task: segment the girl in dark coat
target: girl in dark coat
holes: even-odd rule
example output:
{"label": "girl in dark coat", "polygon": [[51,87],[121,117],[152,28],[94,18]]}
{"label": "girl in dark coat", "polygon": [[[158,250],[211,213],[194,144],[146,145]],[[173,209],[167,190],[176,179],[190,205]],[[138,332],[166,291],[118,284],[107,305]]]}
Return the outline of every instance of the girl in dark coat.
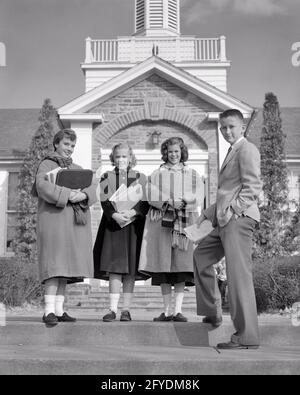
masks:
{"label": "girl in dark coat", "polygon": [[144,280],[148,277],[137,272],[145,218],[149,207],[145,198],[142,198],[132,209],[124,211],[118,212],[110,200],[112,196],[119,188],[123,183],[127,188],[131,185],[140,184],[144,194],[146,182],[146,176],[132,169],[136,162],[132,149],[126,144],[121,143],[114,146],[110,158],[112,163],[115,167],[114,170],[106,172],[102,175],[100,183],[100,199],[103,210],[103,214],[97,235],[93,251],[94,255],[94,277],[100,279],[109,280],[109,289],[110,311],[103,317],[103,321],[110,322],[116,319],[121,285],[123,282],[123,296],[124,300],[123,309],[121,313],[121,321],[130,321],[131,318],[129,309],[134,288],[135,280]]}

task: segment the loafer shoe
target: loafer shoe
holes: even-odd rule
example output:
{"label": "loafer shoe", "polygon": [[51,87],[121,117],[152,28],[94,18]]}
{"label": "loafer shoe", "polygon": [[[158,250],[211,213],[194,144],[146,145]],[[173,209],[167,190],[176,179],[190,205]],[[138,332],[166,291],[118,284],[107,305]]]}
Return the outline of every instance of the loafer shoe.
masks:
{"label": "loafer shoe", "polygon": [[153,321],[157,322],[161,322],[172,321],[173,317],[173,315],[167,316],[166,317],[165,313],[161,313],[159,317],[157,317],[153,318]]}
{"label": "loafer shoe", "polygon": [[173,321],[178,322],[187,322],[188,320],[182,313],[178,313],[174,316],[173,317]]}
{"label": "loafer shoe", "polygon": [[130,312],[127,310],[125,310],[121,312],[120,321],[129,321],[133,320],[131,318]]}
{"label": "loafer shoe", "polygon": [[207,316],[203,318],[202,322],[205,323],[211,324],[212,326],[216,328],[220,326],[222,323],[222,317],[220,316]]}
{"label": "loafer shoe", "polygon": [[55,314],[53,313],[49,313],[46,317],[45,313],[42,318],[42,321],[48,326],[54,326],[58,324],[58,320]]}
{"label": "loafer shoe", "polygon": [[111,322],[115,320],[116,318],[116,313],[114,311],[110,311],[109,313],[103,316],[103,321],[106,322]]}
{"label": "loafer shoe", "polygon": [[248,349],[258,349],[259,347],[259,345],[244,345],[230,341],[229,342],[221,343],[217,344],[217,348],[220,349],[227,350],[231,350]]}
{"label": "loafer shoe", "polygon": [[65,311],[62,316],[56,316],[58,320],[58,322],[76,322],[76,318],[69,316]]}

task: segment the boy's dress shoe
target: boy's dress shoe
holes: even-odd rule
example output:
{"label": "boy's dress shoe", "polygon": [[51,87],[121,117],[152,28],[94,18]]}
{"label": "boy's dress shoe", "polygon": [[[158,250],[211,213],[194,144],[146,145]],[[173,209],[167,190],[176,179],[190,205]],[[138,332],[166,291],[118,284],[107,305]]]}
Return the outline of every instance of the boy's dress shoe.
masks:
{"label": "boy's dress shoe", "polygon": [[46,317],[45,313],[42,318],[42,321],[48,326],[54,326],[58,324],[58,319],[54,313],[49,313]]}
{"label": "boy's dress shoe", "polygon": [[173,315],[167,316],[166,317],[165,313],[161,313],[159,317],[157,317],[153,318],[153,321],[157,322],[161,322],[172,321],[173,317]]}
{"label": "boy's dress shoe", "polygon": [[127,310],[125,310],[121,312],[120,322],[121,321],[129,321],[133,320],[131,318],[130,312]]}
{"label": "boy's dress shoe", "polygon": [[187,322],[188,320],[182,313],[178,313],[174,316],[173,317],[173,321],[178,322]]}
{"label": "boy's dress shoe", "polygon": [[211,324],[212,326],[216,328],[220,326],[222,323],[222,316],[207,316],[203,318],[202,322],[205,323]]}
{"label": "boy's dress shoe", "polygon": [[114,311],[110,311],[110,312],[103,316],[103,321],[106,322],[111,322],[115,320],[116,318],[116,313]]}
{"label": "boy's dress shoe", "polygon": [[217,348],[220,349],[227,350],[231,350],[248,349],[258,349],[259,347],[259,345],[244,345],[230,341],[229,342],[221,343],[217,344]]}
{"label": "boy's dress shoe", "polygon": [[56,316],[58,320],[58,322],[76,322],[76,318],[69,316],[65,311],[62,316]]}

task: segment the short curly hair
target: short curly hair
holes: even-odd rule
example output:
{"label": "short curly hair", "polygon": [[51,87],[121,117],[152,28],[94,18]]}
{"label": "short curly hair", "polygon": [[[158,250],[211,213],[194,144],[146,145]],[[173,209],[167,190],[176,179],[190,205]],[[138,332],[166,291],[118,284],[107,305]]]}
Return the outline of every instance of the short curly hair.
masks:
{"label": "short curly hair", "polygon": [[56,150],[56,144],[59,144],[61,140],[65,137],[71,140],[76,142],[77,138],[75,131],[72,129],[61,129],[54,135],[53,140],[53,145],[55,152]]}
{"label": "short curly hair", "polygon": [[115,165],[114,159],[115,151],[118,149],[124,149],[122,148],[128,149],[129,153],[129,158],[130,156],[128,167],[130,168],[134,168],[132,167],[136,166],[137,162],[135,155],[131,146],[126,143],[117,143],[112,149],[112,151],[109,157],[111,162],[114,167]]}
{"label": "short curly hair", "polygon": [[181,150],[181,157],[180,162],[185,163],[188,159],[188,149],[184,142],[182,138],[178,137],[173,137],[166,140],[162,143],[161,148],[162,159],[166,164],[168,161],[168,147],[172,145],[179,145]]}

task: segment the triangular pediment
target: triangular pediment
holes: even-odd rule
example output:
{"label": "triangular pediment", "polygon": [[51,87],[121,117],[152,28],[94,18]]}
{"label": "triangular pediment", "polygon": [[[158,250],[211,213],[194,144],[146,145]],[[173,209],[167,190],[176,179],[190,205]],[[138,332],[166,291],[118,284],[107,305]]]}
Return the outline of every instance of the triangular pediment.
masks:
{"label": "triangular pediment", "polygon": [[192,93],[221,111],[231,108],[239,109],[247,119],[252,114],[253,108],[247,104],[224,92],[198,78],[162,59],[156,56],[152,56],[146,60],[134,66],[130,69],[120,74],[112,79],[89,91],[80,96],[58,109],[58,113],[63,116],[70,115],[74,116],[89,113],[89,117],[92,117],[92,109],[109,99],[155,74],[181,88]]}

